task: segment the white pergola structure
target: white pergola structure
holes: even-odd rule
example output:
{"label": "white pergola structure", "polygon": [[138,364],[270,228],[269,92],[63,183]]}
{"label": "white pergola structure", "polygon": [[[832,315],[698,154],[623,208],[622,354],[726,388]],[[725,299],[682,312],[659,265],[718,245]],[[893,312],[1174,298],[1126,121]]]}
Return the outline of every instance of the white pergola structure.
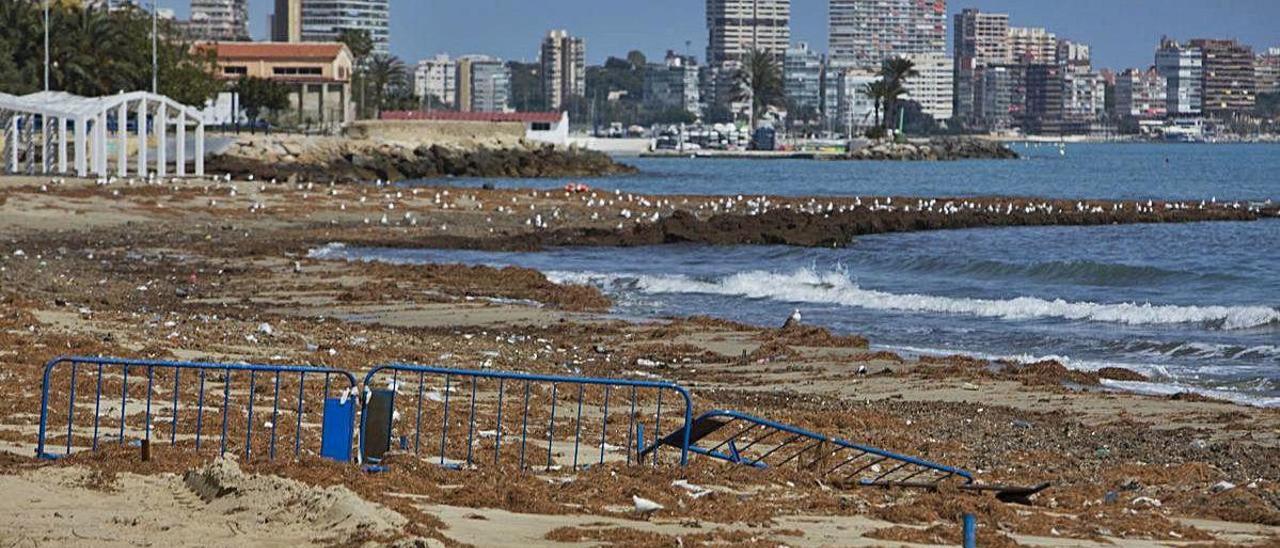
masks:
{"label": "white pergola structure", "polygon": [[[147,92],[131,92],[110,96],[87,98],[63,92],[46,91],[20,96],[0,93],[0,124],[4,133],[3,172],[9,174],[59,174],[89,177],[129,176],[132,161],[134,174],[141,176],[204,176],[204,124],[196,110],[164,96]],[[187,158],[188,127],[193,129],[193,154]],[[114,159],[109,152],[109,144],[115,142]],[[131,139],[136,140],[132,152],[129,145]],[[188,163],[193,163],[193,173],[188,172]],[[169,157],[170,144],[173,148],[173,158]],[[172,129],[174,141],[168,139]]]}

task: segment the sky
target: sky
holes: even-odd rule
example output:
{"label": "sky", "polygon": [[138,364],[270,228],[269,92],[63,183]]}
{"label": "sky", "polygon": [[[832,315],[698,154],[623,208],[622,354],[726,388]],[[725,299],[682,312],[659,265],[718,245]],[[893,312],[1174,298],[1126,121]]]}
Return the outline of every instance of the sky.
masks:
{"label": "sky", "polygon": [[[552,28],[562,28],[586,39],[588,63],[601,63],[609,56],[621,57],[634,48],[653,58],[670,49],[704,56],[706,37],[703,0],[391,0],[391,52],[409,63],[442,52],[453,54],[484,53],[512,60],[535,60],[541,38]],[[949,0],[947,9],[954,14],[967,7],[1011,14],[1011,25],[1045,27],[1059,36],[1091,44],[1095,67],[1112,68],[1145,67],[1152,64],[1154,47],[1163,34],[1177,38],[1208,37],[1237,38],[1258,50],[1280,46],[1280,0]],[[826,14],[828,0],[792,0],[793,42],[807,42],[817,50],[826,51]],[[249,0],[251,33],[257,39],[265,39],[273,0]],[[185,18],[190,0],[158,0],[159,6],[173,9]]]}

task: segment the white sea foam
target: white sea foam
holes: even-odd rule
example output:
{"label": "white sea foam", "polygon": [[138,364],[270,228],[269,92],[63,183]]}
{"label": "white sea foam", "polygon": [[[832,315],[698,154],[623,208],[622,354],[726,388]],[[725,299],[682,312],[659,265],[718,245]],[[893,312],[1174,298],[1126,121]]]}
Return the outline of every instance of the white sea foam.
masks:
{"label": "white sea foam", "polygon": [[962,355],[989,361],[1005,361],[1023,364],[1031,364],[1049,361],[1057,362],[1070,369],[1084,371],[1095,371],[1109,367],[1125,368],[1152,377],[1164,379],[1174,379],[1179,377],[1180,373],[1174,371],[1165,365],[1156,363],[1140,363],[1077,359],[1066,356],[1053,354],[1045,355],[1022,354],[1012,355],[1004,355],[962,350],[949,350],[906,346],[884,345],[873,345],[874,348],[884,349],[906,355],[942,356],[955,355]]}
{"label": "white sea foam", "polygon": [[[1002,360],[1025,364],[1049,361],[1055,361],[1070,369],[1088,371],[1095,371],[1105,367],[1116,367],[1128,369],[1161,380],[1155,381],[1119,381],[1101,378],[1100,383],[1109,389],[1140,394],[1166,396],[1181,393],[1192,393],[1254,407],[1280,407],[1280,397],[1261,396],[1240,390],[1224,388],[1212,388],[1181,383],[1178,378],[1186,375],[1177,373],[1160,364],[1145,364],[1107,361],[1077,360],[1066,356],[1054,355],[1037,356],[1028,354],[1007,356],[977,352],[947,350],[905,346],[873,345],[875,347],[897,352],[906,355],[924,355],[935,356],[959,354],[990,361]],[[1208,372],[1201,368],[1191,373],[1198,378]],[[1239,374],[1240,370],[1228,371],[1221,372]]]}
{"label": "white sea foam", "polygon": [[1225,400],[1238,404],[1258,407],[1273,408],[1280,407],[1280,397],[1255,396],[1240,392],[1192,386],[1176,383],[1145,382],[1137,381],[1122,381],[1106,379],[1099,381],[1106,387],[1123,391],[1149,395],[1166,396],[1182,393],[1192,393],[1212,398]]}
{"label": "white sea foam", "polygon": [[347,248],[347,243],[332,242],[320,247],[309,250],[307,257],[313,259],[325,260],[342,259],[348,259]]}
{"label": "white sea foam", "polygon": [[1017,320],[1047,318],[1140,325],[1193,323],[1224,330],[1252,328],[1280,323],[1280,310],[1264,306],[1185,306],[1142,303],[1121,303],[1109,304],[1022,297],[1004,300],[950,297],[919,294],[899,294],[861,288],[842,272],[820,272],[806,268],[787,273],[760,271],[744,272],[713,280],[703,280],[681,275],[613,275],[593,273],[547,273],[552,279],[580,283],[609,283],[628,278],[635,279],[635,288],[646,293],[690,293],[724,295],[755,299],[768,299],[789,302],[830,304],[879,310],[916,311]]}

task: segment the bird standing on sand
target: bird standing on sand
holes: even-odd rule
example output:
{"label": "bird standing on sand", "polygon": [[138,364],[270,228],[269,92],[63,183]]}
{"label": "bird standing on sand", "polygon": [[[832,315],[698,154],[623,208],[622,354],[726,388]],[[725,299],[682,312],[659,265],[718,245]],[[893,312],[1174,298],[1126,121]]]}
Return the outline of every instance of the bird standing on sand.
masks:
{"label": "bird standing on sand", "polygon": [[793,312],[784,323],[783,328],[787,328],[799,325],[802,321],[802,317],[799,309],[794,309]]}
{"label": "bird standing on sand", "polygon": [[633,495],[633,501],[636,513],[647,518],[656,511],[664,509],[664,506],[654,501]]}

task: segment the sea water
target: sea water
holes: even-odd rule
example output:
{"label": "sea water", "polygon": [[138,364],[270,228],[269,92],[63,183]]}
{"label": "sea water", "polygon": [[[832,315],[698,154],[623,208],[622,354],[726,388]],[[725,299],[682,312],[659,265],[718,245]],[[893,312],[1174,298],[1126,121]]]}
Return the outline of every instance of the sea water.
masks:
{"label": "sea water", "polygon": [[[1280,406],[1280,218],[1251,222],[974,229],[862,236],[841,250],[768,246],[675,245],[662,248],[560,248],[534,253],[349,248],[338,244],[313,251],[316,258],[511,265],[542,269],[554,281],[595,284],[615,299],[617,313],[634,316],[710,315],[762,325],[779,325],[796,308],[807,322],[868,336],[876,346],[913,354],[962,354],[1027,361],[1054,359],[1074,368],[1127,367],[1151,376],[1149,383],[1111,383],[1120,388],[1159,394],[1188,390],[1255,405]],[[1008,195],[1076,198],[1280,201],[1280,145],[1107,145],[1026,148],[1014,145],[1028,160],[932,163],[637,159],[642,175],[592,181],[591,185],[647,193],[838,195],[890,194],[932,196]],[[554,187],[558,181],[453,180],[449,183]]]}

